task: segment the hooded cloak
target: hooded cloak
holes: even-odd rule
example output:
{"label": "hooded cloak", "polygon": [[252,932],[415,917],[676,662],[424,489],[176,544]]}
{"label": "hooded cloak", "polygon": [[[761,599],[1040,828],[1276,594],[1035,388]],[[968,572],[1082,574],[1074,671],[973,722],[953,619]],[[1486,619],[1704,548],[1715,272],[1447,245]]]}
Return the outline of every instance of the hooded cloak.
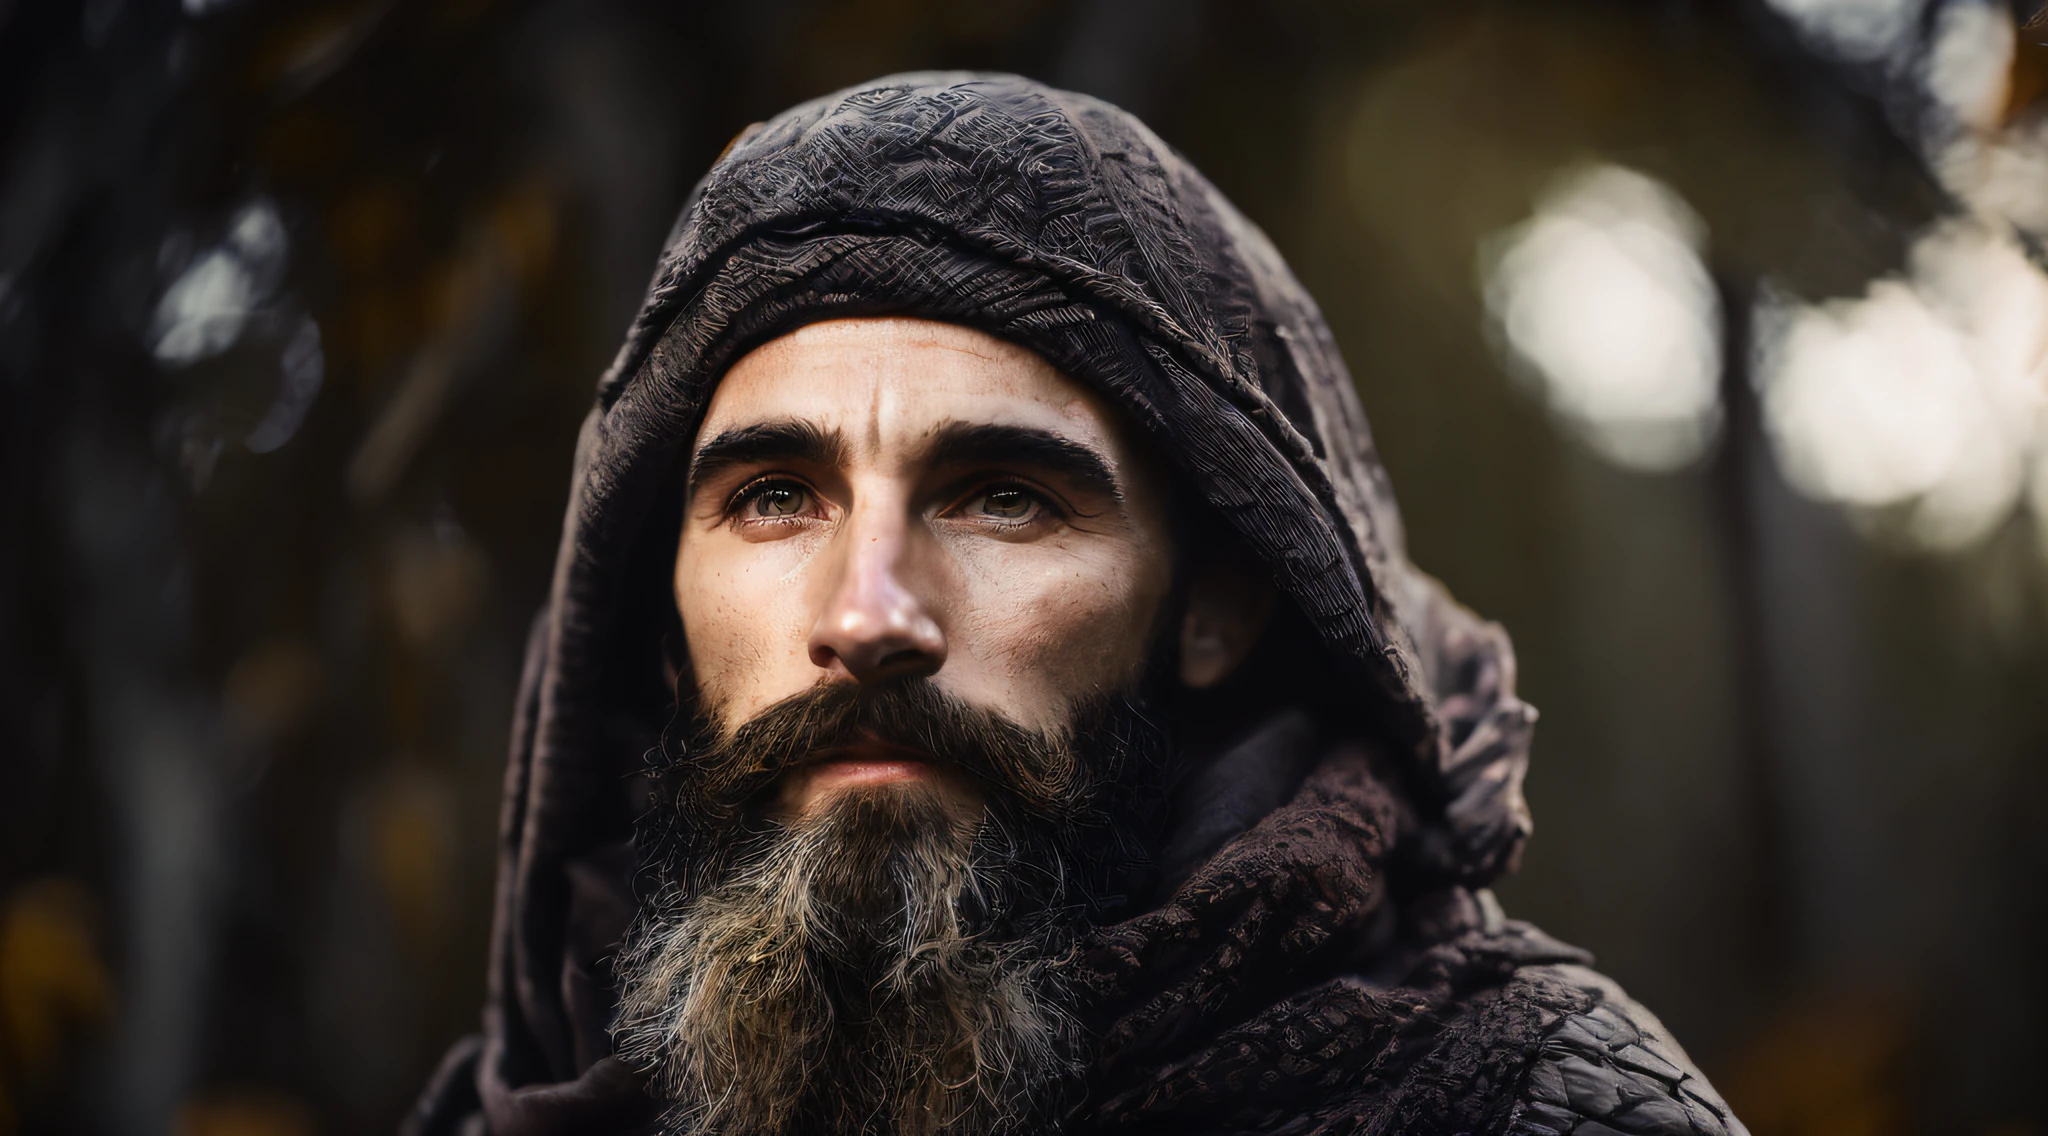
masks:
{"label": "hooded cloak", "polygon": [[410,1131],[521,1134],[638,1130],[657,1114],[604,1035],[614,1009],[609,959],[633,914],[632,778],[674,707],[660,665],[680,496],[679,465],[719,376],[749,349],[809,321],[890,313],[964,323],[1028,347],[1118,404],[1172,462],[1178,478],[1266,569],[1300,633],[1270,665],[1249,721],[1188,770],[1155,847],[1150,882],[1102,913],[1063,973],[1093,1042],[1085,1092],[1067,1124],[1071,1132],[1276,1133],[1424,1132],[1737,1133],[1744,1131],[1656,1019],[1587,966],[1589,957],[1503,915],[1484,885],[1514,865],[1531,824],[1521,791],[1535,711],[1516,697],[1511,643],[1408,562],[1398,513],[1348,372],[1321,315],[1265,236],[1180,156],[1131,116],[1098,100],[1003,74],[925,73],[889,77],[810,102],[742,132],[687,199],[647,295],[582,427],[553,585],[530,638],[503,798],[497,907],[483,1034],[453,1049],[407,1123]]}

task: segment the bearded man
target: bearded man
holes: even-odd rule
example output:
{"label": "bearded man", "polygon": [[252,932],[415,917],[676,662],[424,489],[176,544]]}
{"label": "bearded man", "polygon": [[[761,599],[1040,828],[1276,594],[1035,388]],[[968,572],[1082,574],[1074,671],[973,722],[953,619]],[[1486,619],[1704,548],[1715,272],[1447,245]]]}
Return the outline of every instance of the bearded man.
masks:
{"label": "bearded man", "polygon": [[688,200],[645,303],[585,422],[553,590],[531,641],[506,787],[496,936],[484,1033],[453,1051],[409,1122],[415,1133],[1471,1133],[1742,1133],[1742,1128],[1660,1025],[1571,948],[1503,915],[1485,885],[1513,866],[1530,827],[1521,792],[1534,711],[1516,698],[1509,640],[1412,567],[1352,383],[1318,312],[1265,238],[1162,141],[1115,107],[1007,75],[925,74],[888,78],[799,107],[737,139]]}

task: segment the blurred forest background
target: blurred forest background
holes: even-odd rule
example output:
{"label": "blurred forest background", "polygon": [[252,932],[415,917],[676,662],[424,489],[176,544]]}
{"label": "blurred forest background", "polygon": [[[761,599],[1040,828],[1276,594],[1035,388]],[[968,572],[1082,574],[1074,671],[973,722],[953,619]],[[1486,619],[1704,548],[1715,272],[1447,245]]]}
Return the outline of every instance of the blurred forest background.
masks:
{"label": "blurred forest background", "polygon": [[497,797],[520,645],[551,570],[575,429],[688,188],[737,130],[796,101],[889,71],[933,66],[1011,69],[1110,98],[1147,118],[1272,234],[1335,325],[1402,499],[1417,560],[1516,636],[1524,693],[1544,711],[1529,790],[1539,828],[1506,907],[1577,943],[1669,1022],[1756,1133],[2048,1133],[2048,256],[2048,35],[2029,0],[271,0],[0,0],[0,1131],[285,1136],[389,1131],[448,1042],[474,1027],[482,993]]}

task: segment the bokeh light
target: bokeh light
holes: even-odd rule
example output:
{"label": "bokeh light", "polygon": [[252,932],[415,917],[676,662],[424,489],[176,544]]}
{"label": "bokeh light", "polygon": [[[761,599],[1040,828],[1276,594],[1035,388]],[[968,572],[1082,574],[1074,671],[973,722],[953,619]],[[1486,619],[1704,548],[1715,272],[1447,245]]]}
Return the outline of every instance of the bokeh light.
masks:
{"label": "bokeh light", "polygon": [[1994,126],[2005,107],[2010,88],[2008,70],[2015,45],[2015,30],[2008,14],[1981,0],[1965,0],[1947,5],[1939,12],[1930,47],[1920,68],[1919,81],[1938,107],[1956,122],[1981,130]]}
{"label": "bokeh light", "polygon": [[1931,548],[1954,549],[1979,541],[2008,516],[2021,494],[2042,439],[2043,390],[2048,378],[2048,282],[2014,246],[1978,224],[1958,220],[1942,225],[1915,244],[1908,274],[1874,281],[1864,296],[1811,306],[1783,296],[1767,297],[1760,310],[1757,369],[1769,432],[1788,479],[1808,495],[1864,509],[1901,507],[1908,536]]}
{"label": "bokeh light", "polygon": [[1487,309],[1519,372],[1534,382],[1555,414],[1596,452],[1626,468],[1648,472],[1668,471],[1692,463],[1707,450],[1719,425],[1720,304],[1700,254],[1705,226],[1676,193],[1645,175],[1616,166],[1603,165],[1569,172],[1543,197],[1533,218],[1496,239],[1482,255]]}
{"label": "bokeh light", "polygon": [[[1862,294],[1811,304],[1771,291],[1758,304],[1755,374],[1763,395],[1768,432],[1789,480],[1804,493],[1851,507],[1859,519],[1929,549],[1955,551],[1979,544],[2031,497],[2038,529],[2048,531],[2040,468],[2048,458],[2048,277],[2023,244],[2048,230],[2048,125],[2037,116],[2009,121],[2017,37],[2011,11],[1983,0],[1952,0],[1923,15],[1921,2],[1897,5],[1912,17],[1895,35],[1924,35],[1923,49],[1887,69],[1895,113],[1913,122],[1909,136],[1957,207],[1949,219],[1931,226],[1911,243],[1903,270],[1871,280]],[[1807,28],[1872,19],[1830,3],[1774,1]]]}
{"label": "bokeh light", "polygon": [[1770,5],[1808,36],[1845,57],[1859,61],[1881,60],[1898,52],[1914,32],[1925,0],[1769,0]]}

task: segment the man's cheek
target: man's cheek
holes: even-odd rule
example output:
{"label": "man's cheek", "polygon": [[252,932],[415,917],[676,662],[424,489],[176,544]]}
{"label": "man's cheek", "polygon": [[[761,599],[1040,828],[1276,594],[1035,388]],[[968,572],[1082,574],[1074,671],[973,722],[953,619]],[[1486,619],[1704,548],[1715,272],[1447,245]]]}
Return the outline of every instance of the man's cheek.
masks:
{"label": "man's cheek", "polygon": [[807,684],[807,628],[804,624],[803,581],[789,579],[760,557],[728,556],[700,562],[679,606],[696,673],[698,690],[712,714],[727,723],[740,721]]}
{"label": "man's cheek", "polygon": [[1133,589],[1134,573],[1119,572],[1120,565],[1103,558],[1080,559],[1063,556],[1034,567],[1020,556],[998,580],[985,578],[970,600],[975,613],[965,622],[983,642],[980,652],[988,666],[1027,686],[1045,684],[1046,694],[1062,701],[1120,681],[1133,663],[1143,655],[1145,630],[1151,620]]}

